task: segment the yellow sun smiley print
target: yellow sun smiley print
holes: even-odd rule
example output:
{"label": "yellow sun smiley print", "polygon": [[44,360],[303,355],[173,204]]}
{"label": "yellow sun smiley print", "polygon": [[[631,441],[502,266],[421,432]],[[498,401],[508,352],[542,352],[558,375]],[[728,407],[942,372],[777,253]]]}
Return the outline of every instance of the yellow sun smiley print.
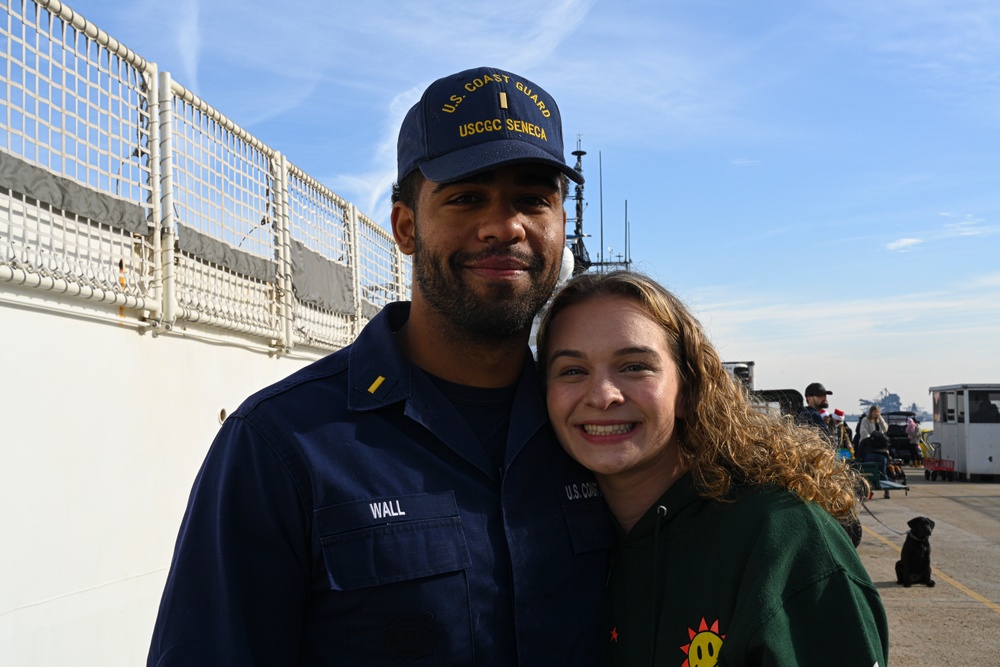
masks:
{"label": "yellow sun smiley print", "polygon": [[680,667],[715,667],[718,662],[718,656],[723,644],[726,635],[719,635],[719,621],[717,620],[709,627],[704,616],[699,623],[698,631],[688,628],[690,643],[682,646],[681,650],[688,656]]}

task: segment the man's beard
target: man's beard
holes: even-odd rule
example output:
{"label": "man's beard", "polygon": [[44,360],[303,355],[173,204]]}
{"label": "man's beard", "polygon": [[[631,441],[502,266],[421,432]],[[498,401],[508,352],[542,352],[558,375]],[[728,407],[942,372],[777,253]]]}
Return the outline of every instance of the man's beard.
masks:
{"label": "man's beard", "polygon": [[[546,271],[544,259],[540,256],[507,249],[489,249],[479,252],[458,251],[447,260],[424,247],[418,232],[415,238],[413,270],[415,281],[422,295],[432,307],[472,338],[482,340],[502,340],[530,328],[533,318],[550,297],[558,278],[559,266],[555,261]],[[465,281],[464,265],[494,257],[512,257],[526,265],[526,271],[532,279],[528,290],[518,290],[519,286],[506,282],[500,282],[490,287],[488,296],[480,296]]]}
{"label": "man's beard", "polygon": [[821,409],[825,409],[829,407],[829,403],[827,399],[823,399],[820,403],[818,407]]}

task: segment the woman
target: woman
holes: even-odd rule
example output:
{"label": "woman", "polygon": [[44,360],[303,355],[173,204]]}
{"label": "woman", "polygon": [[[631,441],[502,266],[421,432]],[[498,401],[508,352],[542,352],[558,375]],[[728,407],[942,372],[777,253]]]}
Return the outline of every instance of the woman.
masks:
{"label": "woman", "polygon": [[920,428],[919,421],[910,416],[907,420],[906,432],[908,441],[908,447],[911,457],[911,465],[919,467],[923,467],[922,433]]}
{"label": "woman", "polygon": [[871,405],[868,410],[867,414],[863,417],[859,423],[859,439],[863,439],[868,437],[874,432],[878,431],[884,433],[888,431],[888,426],[885,420],[881,415],[879,406],[875,405]]}
{"label": "woman", "polygon": [[539,330],[539,357],[552,424],[565,450],[596,474],[601,491],[618,525],[606,592],[602,664],[607,665],[813,665],[886,665],[888,630],[880,598],[838,520],[856,520],[855,476],[816,432],[757,410],[728,375],[699,325],[680,301],[649,278],[626,272],[578,275],[557,294]]}

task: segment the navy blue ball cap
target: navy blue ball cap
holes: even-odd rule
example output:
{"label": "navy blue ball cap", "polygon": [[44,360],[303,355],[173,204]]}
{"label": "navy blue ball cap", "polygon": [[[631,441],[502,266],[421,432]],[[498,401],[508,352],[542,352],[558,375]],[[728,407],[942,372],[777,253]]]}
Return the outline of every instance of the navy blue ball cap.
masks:
{"label": "navy blue ball cap", "polygon": [[815,382],[808,385],[805,391],[805,396],[820,396],[833,395],[832,391],[827,390],[823,384]]}
{"label": "navy blue ball cap", "polygon": [[397,147],[397,183],[418,167],[425,177],[436,183],[448,183],[488,170],[511,164],[529,162],[548,164],[557,168],[577,183],[584,183],[583,175],[565,163],[560,112],[556,103],[548,93],[524,77],[495,68],[479,67],[438,79],[427,88],[418,103],[408,111],[401,126]]}

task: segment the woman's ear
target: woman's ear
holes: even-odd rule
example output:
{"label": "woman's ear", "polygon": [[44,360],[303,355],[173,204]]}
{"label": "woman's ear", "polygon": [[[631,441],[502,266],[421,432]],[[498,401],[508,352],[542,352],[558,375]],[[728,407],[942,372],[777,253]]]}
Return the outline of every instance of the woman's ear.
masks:
{"label": "woman's ear", "polygon": [[407,205],[398,201],[393,204],[391,215],[391,224],[394,238],[401,252],[407,255],[413,255],[415,250],[415,215],[413,210]]}

